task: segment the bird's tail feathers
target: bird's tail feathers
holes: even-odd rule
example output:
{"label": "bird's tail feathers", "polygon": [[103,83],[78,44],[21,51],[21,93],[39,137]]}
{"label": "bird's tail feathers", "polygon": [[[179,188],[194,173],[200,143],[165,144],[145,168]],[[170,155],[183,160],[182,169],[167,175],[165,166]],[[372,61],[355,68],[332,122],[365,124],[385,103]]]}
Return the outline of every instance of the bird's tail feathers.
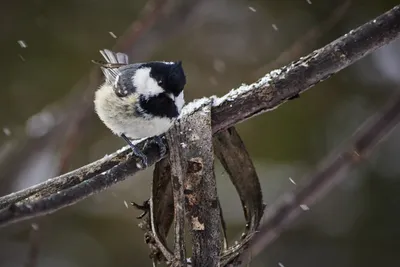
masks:
{"label": "bird's tail feathers", "polygon": [[118,64],[129,64],[128,61],[128,55],[124,53],[118,52],[116,53],[111,51],[107,49],[103,49],[105,50],[100,50],[100,52],[103,57],[106,61],[107,63]]}

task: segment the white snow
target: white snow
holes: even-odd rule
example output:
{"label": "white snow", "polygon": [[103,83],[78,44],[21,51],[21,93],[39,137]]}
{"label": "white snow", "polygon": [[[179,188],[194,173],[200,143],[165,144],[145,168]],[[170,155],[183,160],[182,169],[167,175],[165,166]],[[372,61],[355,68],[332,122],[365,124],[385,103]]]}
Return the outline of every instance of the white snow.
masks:
{"label": "white snow", "polygon": [[302,210],[307,211],[311,209],[305,204],[301,204],[300,207]]}
{"label": "white snow", "polygon": [[3,131],[6,136],[10,136],[11,134],[11,132],[9,128],[8,127],[4,127],[3,130]]}
{"label": "white snow", "polygon": [[214,99],[213,106],[219,106],[224,103],[233,101],[238,97],[252,90],[256,90],[262,87],[268,86],[270,81],[274,78],[281,74],[282,71],[279,69],[277,69],[272,71],[254,83],[249,85],[243,84],[238,88],[237,89],[233,89],[227,94],[223,96],[218,98],[218,97],[213,96]]}
{"label": "white snow", "polygon": [[111,30],[109,33],[111,36],[112,37],[115,39],[117,39],[117,37]]}
{"label": "white snow", "polygon": [[27,46],[26,42],[22,40],[18,40],[17,42],[20,46],[22,48],[27,48]]}
{"label": "white snow", "polygon": [[193,101],[184,106],[181,113],[179,117],[179,119],[190,115],[194,113],[197,110],[209,103],[213,101],[213,98],[216,96],[213,96],[209,97],[204,97]]}

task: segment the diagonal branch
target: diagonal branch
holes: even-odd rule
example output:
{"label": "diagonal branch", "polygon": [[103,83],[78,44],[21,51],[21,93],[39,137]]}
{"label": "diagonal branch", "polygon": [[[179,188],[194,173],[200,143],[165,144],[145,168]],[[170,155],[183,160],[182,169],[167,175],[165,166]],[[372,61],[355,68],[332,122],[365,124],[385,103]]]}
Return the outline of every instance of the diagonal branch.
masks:
{"label": "diagonal branch", "polygon": [[[307,179],[307,183],[284,195],[274,204],[268,207],[264,217],[264,223],[259,230],[259,234],[255,235],[254,239],[252,240],[251,247],[247,252],[241,255],[242,259],[254,257],[263,249],[274,241],[289,223],[293,222],[296,218],[304,212],[304,208],[314,204],[316,200],[328,192],[346,176],[342,174],[351,166],[358,163],[370,153],[396,126],[400,121],[400,94],[383,109],[383,110],[366,121],[356,132],[350,141],[342,148],[340,153],[334,154],[326,159],[323,165]],[[247,262],[244,259],[243,263]]]}
{"label": "diagonal branch", "polygon": [[[214,104],[211,111],[213,134],[252,117],[271,110],[316,84],[326,79],[382,46],[399,37],[400,31],[400,6],[397,6],[373,20],[348,33],[322,48],[281,69],[273,71],[251,85],[244,85],[220,98],[214,97]],[[48,214],[84,199],[116,183],[125,180],[128,176],[140,171],[136,166],[136,161],[126,147],[112,155],[71,172],[49,180],[33,187],[0,198],[0,226],[27,219],[33,217]],[[149,146],[144,151],[151,165],[160,159],[157,146]],[[182,117],[192,113],[205,101],[211,101],[208,97],[186,105]]]}

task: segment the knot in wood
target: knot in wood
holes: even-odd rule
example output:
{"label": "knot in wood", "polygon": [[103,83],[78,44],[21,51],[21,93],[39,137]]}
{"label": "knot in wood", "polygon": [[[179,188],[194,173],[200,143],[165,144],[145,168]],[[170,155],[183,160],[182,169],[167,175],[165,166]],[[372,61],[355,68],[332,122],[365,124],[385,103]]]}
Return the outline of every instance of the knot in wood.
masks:
{"label": "knot in wood", "polygon": [[190,174],[201,174],[201,173],[203,169],[203,162],[202,158],[196,157],[198,158],[193,158],[188,161],[188,165],[187,172]]}

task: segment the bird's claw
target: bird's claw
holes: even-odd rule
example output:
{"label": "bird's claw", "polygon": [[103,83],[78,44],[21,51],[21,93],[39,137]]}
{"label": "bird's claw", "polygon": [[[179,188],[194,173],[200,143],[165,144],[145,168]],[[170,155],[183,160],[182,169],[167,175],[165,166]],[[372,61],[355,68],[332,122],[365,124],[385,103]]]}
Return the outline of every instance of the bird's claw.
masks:
{"label": "bird's claw", "polygon": [[133,154],[139,158],[140,158],[142,164],[142,168],[147,168],[148,166],[148,160],[146,155],[135,146],[131,146]]}
{"label": "bird's claw", "polygon": [[167,149],[162,139],[163,138],[159,136],[155,136],[152,138],[147,140],[144,146],[144,148],[148,147],[151,143],[155,143],[159,148],[161,157],[165,156]]}
{"label": "bird's claw", "polygon": [[148,165],[148,161],[147,156],[145,156],[142,152],[142,155],[135,155],[141,158],[143,168],[147,168],[149,164]]}
{"label": "bird's claw", "polygon": [[131,148],[134,155],[140,158],[142,162],[142,168],[147,168],[148,166],[148,160],[146,155],[137,147],[125,136],[127,135],[122,134],[121,136],[128,144]]}
{"label": "bird's claw", "polygon": [[150,207],[149,200],[145,200],[147,201],[144,201],[142,205],[140,205],[134,202],[131,202],[131,205],[135,207],[135,208],[144,212],[135,218],[140,219],[141,219],[150,211]]}

